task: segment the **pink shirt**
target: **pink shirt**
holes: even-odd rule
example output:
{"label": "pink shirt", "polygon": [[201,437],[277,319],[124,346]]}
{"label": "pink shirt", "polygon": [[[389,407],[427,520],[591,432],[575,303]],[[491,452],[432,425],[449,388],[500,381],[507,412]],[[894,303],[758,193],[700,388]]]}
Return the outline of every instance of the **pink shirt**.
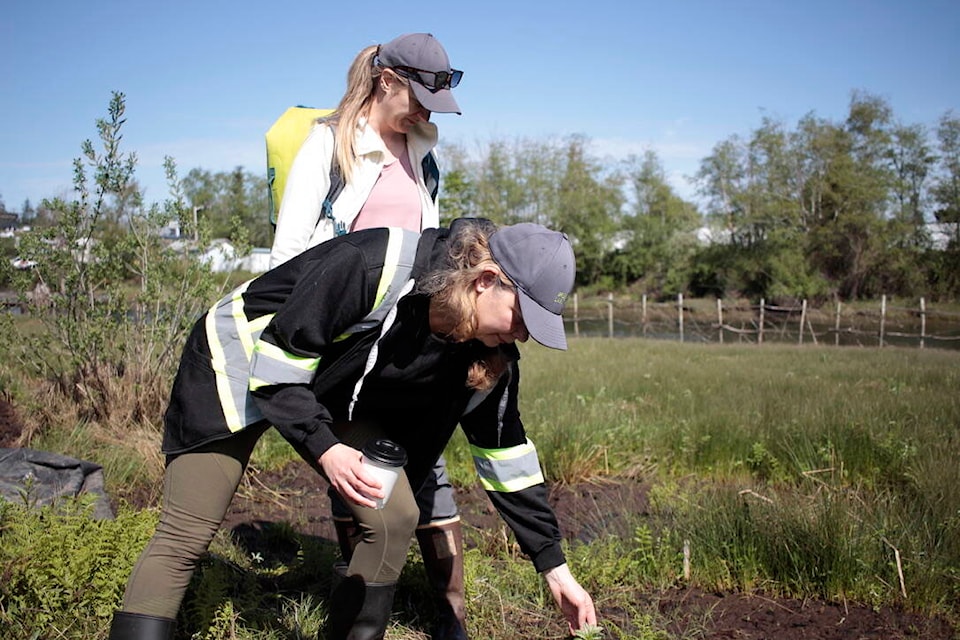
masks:
{"label": "pink shirt", "polygon": [[351,231],[357,231],[362,229],[392,226],[415,231],[421,231],[421,202],[417,182],[407,153],[403,153],[399,159],[383,166],[380,175],[371,192],[352,224]]}

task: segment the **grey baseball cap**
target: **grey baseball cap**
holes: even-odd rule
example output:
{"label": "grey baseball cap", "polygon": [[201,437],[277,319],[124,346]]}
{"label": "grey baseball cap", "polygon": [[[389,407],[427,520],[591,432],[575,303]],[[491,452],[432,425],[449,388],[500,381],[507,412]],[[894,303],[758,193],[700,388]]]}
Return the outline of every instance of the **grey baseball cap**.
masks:
{"label": "grey baseball cap", "polygon": [[410,80],[410,85],[417,99],[423,107],[432,112],[462,114],[450,88],[435,88],[438,80],[446,73],[448,78],[455,75],[457,83],[463,72],[452,69],[445,49],[433,35],[428,33],[412,33],[402,35],[381,46],[378,55],[379,65],[392,68],[403,67],[428,73],[415,74],[400,68],[399,73]]}
{"label": "grey baseball cap", "polygon": [[514,225],[502,227],[491,235],[489,245],[493,257],[516,287],[525,326],[531,337],[544,346],[565,350],[567,345],[562,317],[563,307],[573,287],[576,269],[575,257],[567,235],[533,223],[521,223]]}

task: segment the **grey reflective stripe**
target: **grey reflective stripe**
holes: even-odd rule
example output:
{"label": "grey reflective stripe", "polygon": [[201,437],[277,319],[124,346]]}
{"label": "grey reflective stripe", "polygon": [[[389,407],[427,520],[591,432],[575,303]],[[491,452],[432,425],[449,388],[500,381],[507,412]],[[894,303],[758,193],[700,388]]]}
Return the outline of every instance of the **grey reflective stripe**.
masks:
{"label": "grey reflective stripe", "polygon": [[471,396],[466,407],[461,415],[467,415],[479,406],[491,393],[494,387],[481,391],[475,391]]}
{"label": "grey reflective stripe", "polygon": [[544,482],[539,460],[533,443],[528,439],[523,445],[499,449],[484,449],[471,445],[470,449],[474,459],[474,463],[484,490],[507,493],[519,491]]}
{"label": "grey reflective stripe", "polygon": [[248,323],[244,312],[242,295],[249,285],[248,281],[227,295],[208,311],[205,322],[206,335],[211,354],[211,366],[214,372],[219,401],[229,430],[235,432],[260,419],[262,415],[248,394],[249,374],[247,366],[251,358],[254,346],[265,325],[261,318],[254,323]]}
{"label": "grey reflective stripe", "polygon": [[264,341],[258,341],[255,345],[252,358],[249,365],[249,386],[252,391],[261,387],[277,384],[307,384],[312,380],[320,362],[320,358],[295,356],[274,345]]}

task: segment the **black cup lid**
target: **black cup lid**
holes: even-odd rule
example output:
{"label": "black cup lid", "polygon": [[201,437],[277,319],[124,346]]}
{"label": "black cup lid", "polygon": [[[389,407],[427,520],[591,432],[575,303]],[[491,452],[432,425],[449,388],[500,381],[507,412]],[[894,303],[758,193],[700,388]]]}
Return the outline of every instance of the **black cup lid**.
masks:
{"label": "black cup lid", "polygon": [[378,439],[365,445],[362,452],[370,460],[391,466],[403,467],[407,461],[407,455],[404,449],[399,445],[388,439]]}

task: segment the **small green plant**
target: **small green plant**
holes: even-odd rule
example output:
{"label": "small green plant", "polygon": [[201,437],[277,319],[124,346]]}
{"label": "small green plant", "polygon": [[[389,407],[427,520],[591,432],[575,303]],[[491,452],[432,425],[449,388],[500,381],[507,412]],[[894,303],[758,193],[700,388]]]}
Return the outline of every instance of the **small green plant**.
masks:
{"label": "small green plant", "polygon": [[582,640],[602,640],[603,636],[603,626],[588,624],[576,631],[572,637]]}

